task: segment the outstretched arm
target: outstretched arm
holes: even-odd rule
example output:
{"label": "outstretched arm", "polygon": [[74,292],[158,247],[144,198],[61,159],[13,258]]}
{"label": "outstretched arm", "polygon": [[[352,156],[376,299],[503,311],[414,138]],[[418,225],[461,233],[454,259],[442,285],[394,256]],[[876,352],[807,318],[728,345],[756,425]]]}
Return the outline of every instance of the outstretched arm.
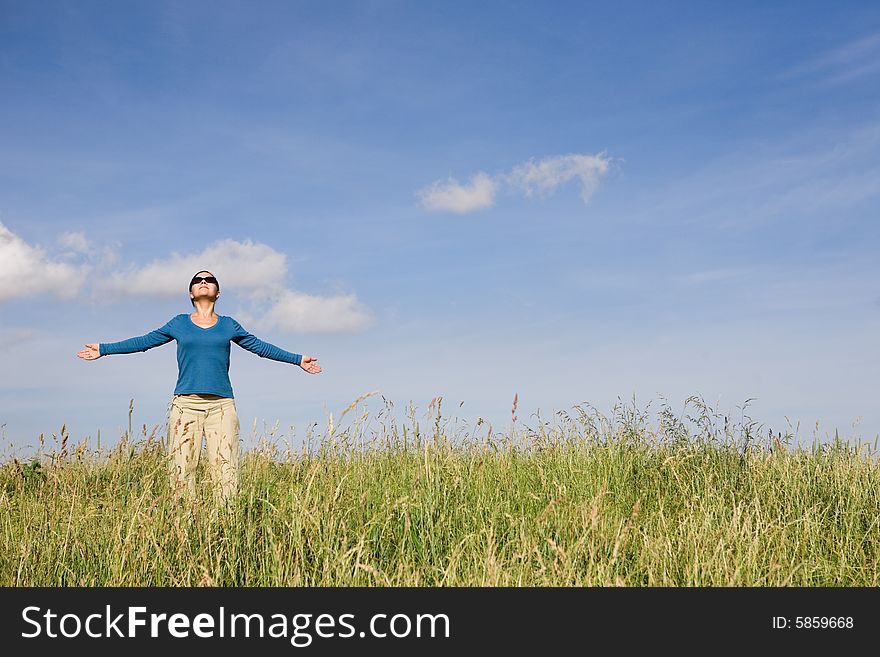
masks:
{"label": "outstretched arm", "polygon": [[286,351],[276,346],[257,338],[244,329],[237,321],[233,320],[234,324],[234,333],[232,340],[241,347],[263,358],[289,363],[300,366],[306,373],[315,374],[321,372],[321,367],[317,363],[317,358],[310,356],[306,356]]}
{"label": "outstretched arm", "polygon": [[85,345],[86,348],[77,353],[78,357],[87,360],[94,360],[108,354],[122,354],[140,352],[165,344],[175,338],[172,334],[169,321],[166,325],[145,335],[114,343],[90,343]]}

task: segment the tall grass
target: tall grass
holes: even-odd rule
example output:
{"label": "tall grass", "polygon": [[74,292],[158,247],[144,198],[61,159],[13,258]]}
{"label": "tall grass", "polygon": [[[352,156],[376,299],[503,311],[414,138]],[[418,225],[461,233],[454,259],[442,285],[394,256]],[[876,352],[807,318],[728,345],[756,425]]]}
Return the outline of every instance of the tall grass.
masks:
{"label": "tall grass", "polygon": [[[195,503],[181,503],[169,494],[163,441],[122,439],[112,450],[90,450],[85,443],[0,465],[0,584],[20,586],[316,586],[839,586],[880,585],[880,479],[875,448],[836,441],[804,447],[791,445],[791,436],[768,434],[759,441],[755,424],[716,416],[698,399],[690,399],[698,414],[680,419],[664,408],[655,427],[638,409],[618,406],[610,419],[587,406],[528,427],[517,421],[514,406],[510,429],[498,434],[480,420],[472,431],[452,432],[435,399],[427,422],[397,423],[388,413],[368,418],[366,412],[344,430],[332,425],[316,440],[311,434],[301,450],[284,449],[266,441],[243,454],[241,492],[225,505],[217,505],[206,491]],[[371,419],[382,428],[368,431]]]}

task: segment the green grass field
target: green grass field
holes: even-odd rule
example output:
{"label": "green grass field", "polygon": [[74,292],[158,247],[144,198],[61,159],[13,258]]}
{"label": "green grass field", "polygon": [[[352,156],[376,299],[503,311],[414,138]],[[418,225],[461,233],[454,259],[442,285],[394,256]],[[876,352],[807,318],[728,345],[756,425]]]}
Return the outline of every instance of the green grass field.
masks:
{"label": "green grass field", "polygon": [[369,429],[366,412],[345,430],[332,427],[298,451],[283,450],[267,442],[243,454],[241,492],[224,507],[214,504],[207,490],[199,501],[186,505],[170,496],[162,440],[124,438],[108,452],[64,444],[27,460],[10,459],[0,469],[0,584],[7,586],[713,586],[878,586],[880,579],[880,477],[875,446],[841,442],[794,447],[789,436],[754,436],[754,425],[723,420],[723,428],[707,413],[683,421],[664,409],[657,427],[648,426],[645,414],[623,410],[610,420],[582,410],[528,428],[514,421],[503,436],[479,422],[472,432],[451,432],[436,403],[436,418],[401,426],[379,413],[380,429]]}

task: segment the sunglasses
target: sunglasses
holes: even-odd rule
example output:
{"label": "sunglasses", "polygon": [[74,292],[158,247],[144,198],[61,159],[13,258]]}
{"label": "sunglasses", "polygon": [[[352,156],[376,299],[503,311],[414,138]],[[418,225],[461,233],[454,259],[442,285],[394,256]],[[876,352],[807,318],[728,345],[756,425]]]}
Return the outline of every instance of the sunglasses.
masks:
{"label": "sunglasses", "polygon": [[218,285],[218,282],[216,278],[212,276],[206,277],[194,277],[191,282],[191,287],[201,282],[205,282],[211,284]]}

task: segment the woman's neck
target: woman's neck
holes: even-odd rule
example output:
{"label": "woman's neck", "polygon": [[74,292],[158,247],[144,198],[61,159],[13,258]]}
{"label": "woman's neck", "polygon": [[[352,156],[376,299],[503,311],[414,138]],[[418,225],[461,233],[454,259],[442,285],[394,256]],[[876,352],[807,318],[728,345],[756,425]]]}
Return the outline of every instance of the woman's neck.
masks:
{"label": "woman's neck", "polygon": [[196,302],[195,306],[195,310],[193,314],[196,317],[206,319],[212,319],[215,315],[213,302]]}

